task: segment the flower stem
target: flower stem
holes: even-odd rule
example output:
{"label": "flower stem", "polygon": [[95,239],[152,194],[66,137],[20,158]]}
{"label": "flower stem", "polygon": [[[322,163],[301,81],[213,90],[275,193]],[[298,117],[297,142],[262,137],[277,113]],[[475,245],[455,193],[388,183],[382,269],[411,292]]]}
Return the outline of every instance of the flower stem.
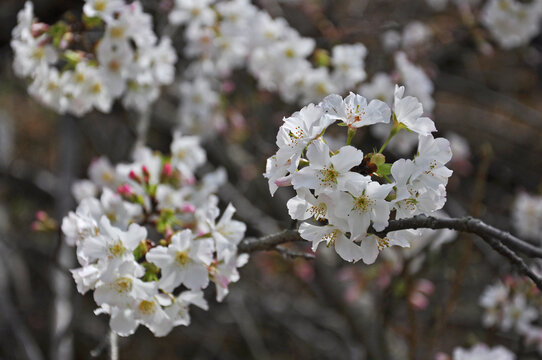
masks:
{"label": "flower stem", "polygon": [[357,129],[355,128],[351,128],[349,127],[348,129],[346,145],[350,145],[352,140],[352,139],[356,133]]}

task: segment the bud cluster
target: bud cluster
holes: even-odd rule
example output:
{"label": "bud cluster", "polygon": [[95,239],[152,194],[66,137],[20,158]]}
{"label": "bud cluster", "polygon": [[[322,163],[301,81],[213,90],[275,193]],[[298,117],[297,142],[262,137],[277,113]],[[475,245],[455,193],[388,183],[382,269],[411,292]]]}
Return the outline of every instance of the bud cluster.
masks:
{"label": "bud cluster", "polygon": [[174,326],[190,324],[188,308],[192,304],[207,310],[202,290],[211,282],[216,283],[216,300],[221,301],[228,292],[228,284],[239,279],[237,268],[247,262],[249,256],[237,254],[237,246],[244,236],[246,228],[244,223],[232,219],[235,209],[230,203],[219,219],[218,198],[213,194],[226,179],[223,169],[209,174],[196,181],[194,170],[205,162],[206,156],[197,137],[182,136],[177,132],[171,145],[171,155],[163,155],[144,147],[136,150],[133,163],[122,163],[113,167],[105,157],[95,160],[89,168],[89,179],[74,184],[73,191],[79,202],[78,208],[63,219],[62,229],[68,243],[76,247],[78,260],[81,267],[71,270],[79,292],[83,294],[91,289],[99,307],[95,312],[110,314],[110,327],[121,336],[131,335],[141,323],[158,336],[165,336]]}
{"label": "bud cluster", "polygon": [[[301,237],[312,242],[314,251],[322,241],[328,246],[334,246],[337,253],[348,262],[362,260],[368,264],[373,263],[381,250],[396,245],[408,247],[411,240],[421,237],[421,233],[415,229],[391,232],[385,238],[369,233],[370,226],[377,231],[385,230],[390,218],[400,219],[420,214],[429,214],[442,208],[446,199],[445,185],[453,172],[444,166],[452,157],[449,142],[443,138],[434,138],[432,134],[436,129],[432,120],[423,116],[423,107],[416,97],[404,96],[404,87],[395,87],[393,110],[381,100],[368,101],[364,97],[352,93],[344,99],[337,95],[330,95],[317,105],[311,104],[285,119],[277,135],[278,152],[267,160],[266,176],[272,195],[279,186],[292,185],[298,194],[287,203],[291,219],[314,221],[302,223],[299,229]],[[351,145],[351,140],[359,128],[391,121],[393,125],[386,141],[378,151],[365,153]],[[418,136],[418,150],[414,159],[401,159],[389,164],[383,152],[391,139],[401,131],[415,132]],[[346,145],[335,151],[330,149],[324,135],[327,128],[337,122],[347,130]]]}
{"label": "bud cluster", "polygon": [[123,106],[142,112],[159,96],[161,85],[170,84],[174,78],[174,65],[177,59],[169,38],[163,37],[159,42],[152,28],[152,17],[144,12],[139,2],[126,3],[122,0],[87,0],[83,8],[82,18],[78,19],[71,15],[51,25],[39,22],[35,19],[32,2],[26,2],[24,9],[19,12],[17,26],[13,29],[11,45],[15,54],[14,69],[17,75],[30,79],[29,93],[47,106],[60,113],[69,112],[79,117],[95,108],[103,112],[109,112],[115,99],[122,98]]}

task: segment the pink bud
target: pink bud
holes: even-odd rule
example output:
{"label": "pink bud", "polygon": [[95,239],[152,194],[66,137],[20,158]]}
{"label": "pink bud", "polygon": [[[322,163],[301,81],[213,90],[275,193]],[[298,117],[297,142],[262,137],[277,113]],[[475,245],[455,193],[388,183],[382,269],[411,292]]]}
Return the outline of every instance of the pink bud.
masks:
{"label": "pink bud", "polygon": [[141,182],[141,180],[139,176],[132,170],[131,170],[129,174],[129,178],[139,183]]}
{"label": "pink bud", "polygon": [[410,295],[409,300],[409,301],[416,309],[421,310],[426,309],[429,303],[429,302],[426,296],[418,292],[415,292]]}
{"label": "pink bud", "polygon": [[292,185],[291,181],[292,179],[292,175],[290,175],[283,177],[279,178],[274,181],[277,186],[280,187],[288,186]]}
{"label": "pink bud", "polygon": [[173,173],[173,171],[170,163],[165,163],[163,167],[163,172],[166,177],[171,177]]}
{"label": "pink bud", "polygon": [[416,290],[426,295],[430,295],[434,293],[435,288],[433,284],[430,280],[424,279],[420,279],[416,284],[415,286]]}
{"label": "pink bud", "polygon": [[33,223],[32,221],[31,227],[32,231],[37,232],[42,230],[42,226],[40,222],[35,221]]}
{"label": "pink bud", "polygon": [[143,165],[142,167],[142,171],[145,177],[146,175],[146,177],[150,176],[149,170],[148,169],[146,165]]}
{"label": "pink bud", "polygon": [[223,82],[221,87],[222,92],[228,94],[234,91],[235,89],[235,84],[234,82],[230,80],[227,80]]}
{"label": "pink bud", "polygon": [[198,230],[197,233],[198,238],[200,236],[206,235],[208,233],[202,230]]}
{"label": "pink bud", "polygon": [[184,204],[181,208],[181,210],[182,212],[193,213],[195,212],[196,208],[193,204]]}
{"label": "pink bud", "polygon": [[117,192],[122,195],[127,196],[128,196],[134,193],[133,192],[130,186],[131,185],[125,184],[123,185],[122,185],[117,188]]}
{"label": "pink bud", "polygon": [[45,221],[48,217],[47,213],[45,211],[41,210],[40,210],[38,211],[37,211],[35,216],[37,220],[41,221],[41,222]]}

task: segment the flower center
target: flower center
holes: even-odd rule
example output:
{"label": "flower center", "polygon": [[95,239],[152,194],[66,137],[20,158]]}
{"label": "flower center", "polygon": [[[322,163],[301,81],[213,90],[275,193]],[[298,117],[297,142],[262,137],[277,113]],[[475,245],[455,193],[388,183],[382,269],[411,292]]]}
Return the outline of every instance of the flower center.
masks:
{"label": "flower center", "polygon": [[112,27],[110,31],[111,37],[118,39],[122,38],[124,35],[125,30],[123,27],[119,26],[114,26],[116,27]]}
{"label": "flower center", "polygon": [[321,238],[325,241],[326,241],[326,246],[330,247],[328,246],[334,245],[336,240],[339,235],[340,230],[337,229],[325,235]]}
{"label": "flower center", "polygon": [[190,261],[190,259],[187,251],[178,251],[176,255],[176,260],[179,264],[184,266],[185,265]]}
{"label": "flower center", "polygon": [[132,290],[132,280],[129,278],[125,277],[121,277],[116,280],[113,284],[113,288],[119,293],[126,293]]}
{"label": "flower center", "polygon": [[325,220],[325,216],[327,209],[327,207],[325,203],[320,203],[316,205],[311,207],[307,210],[309,214],[310,214],[317,220]]}
{"label": "flower center", "polygon": [[332,164],[329,168],[325,168],[320,170],[320,174],[318,177],[323,186],[331,186],[332,184],[336,184],[339,176],[339,172],[333,168]]}
{"label": "flower center", "polygon": [[103,0],[99,0],[94,3],[94,8],[97,12],[101,12],[105,11],[106,7],[106,1]]}
{"label": "flower center", "polygon": [[119,257],[123,255],[126,250],[126,248],[125,248],[120,240],[118,240],[113,243],[113,244],[109,246],[109,251],[110,257]]}
{"label": "flower center", "polygon": [[141,313],[147,315],[151,314],[155,312],[155,303],[150,301],[142,300],[138,307]]}
{"label": "flower center", "polygon": [[372,207],[375,203],[375,201],[371,199],[367,196],[366,195],[362,195],[354,199],[354,210],[356,210],[359,212],[365,212],[371,209],[372,209]]}

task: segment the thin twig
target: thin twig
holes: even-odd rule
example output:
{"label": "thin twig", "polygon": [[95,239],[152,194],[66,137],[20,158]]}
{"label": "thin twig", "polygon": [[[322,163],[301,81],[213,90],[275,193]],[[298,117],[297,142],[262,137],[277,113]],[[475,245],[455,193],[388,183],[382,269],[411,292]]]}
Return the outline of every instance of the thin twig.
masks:
{"label": "thin twig", "polygon": [[119,358],[118,338],[117,334],[112,330],[111,329],[109,334],[110,352],[110,360],[118,360]]}
{"label": "thin twig", "polygon": [[299,257],[311,260],[315,258],[315,255],[310,253],[300,251],[296,251],[285,247],[280,245],[276,247],[276,249],[283,257],[288,258],[297,258]]}

